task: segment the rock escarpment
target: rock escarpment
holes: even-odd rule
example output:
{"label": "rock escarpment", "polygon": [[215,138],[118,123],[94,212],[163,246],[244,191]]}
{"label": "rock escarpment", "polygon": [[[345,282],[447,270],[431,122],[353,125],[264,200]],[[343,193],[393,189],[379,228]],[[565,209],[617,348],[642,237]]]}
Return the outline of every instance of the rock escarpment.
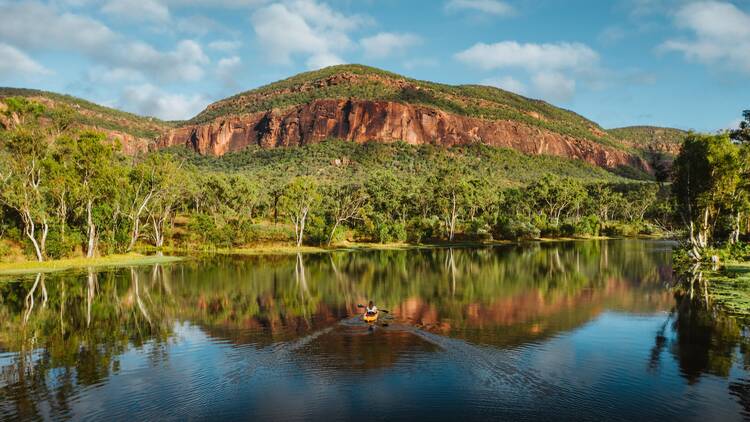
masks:
{"label": "rock escarpment", "polygon": [[648,171],[648,164],[639,157],[626,151],[589,140],[561,134],[513,120],[492,120],[453,114],[427,106],[388,101],[321,99],[283,109],[220,117],[204,124],[189,125],[173,129],[162,135],[156,143],[159,148],[181,145],[191,148],[202,154],[221,155],[255,145],[266,148],[301,146],[334,138],[360,143],[371,141],[389,142],[402,141],[415,145],[430,144],[446,147],[479,143],[491,146],[511,148],[527,154],[544,154],[579,159],[608,169],[627,165]]}

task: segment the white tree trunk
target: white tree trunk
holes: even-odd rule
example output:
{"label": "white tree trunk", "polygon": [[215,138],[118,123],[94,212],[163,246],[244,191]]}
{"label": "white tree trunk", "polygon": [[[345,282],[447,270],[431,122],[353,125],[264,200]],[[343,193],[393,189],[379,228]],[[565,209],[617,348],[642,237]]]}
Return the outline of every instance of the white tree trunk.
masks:
{"label": "white tree trunk", "polygon": [[95,237],[96,239],[96,228],[93,222],[92,209],[92,200],[88,200],[86,205],[87,219],[88,235],[87,254],[87,258],[92,258],[94,255],[96,244]]}

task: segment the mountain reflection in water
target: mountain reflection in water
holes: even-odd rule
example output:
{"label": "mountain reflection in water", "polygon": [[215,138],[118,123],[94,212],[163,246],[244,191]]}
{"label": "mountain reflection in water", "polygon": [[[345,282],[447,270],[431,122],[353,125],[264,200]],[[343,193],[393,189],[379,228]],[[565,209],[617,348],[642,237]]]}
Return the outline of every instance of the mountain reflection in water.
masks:
{"label": "mountain reflection in water", "polygon": [[[291,256],[249,257],[220,256],[166,265],[34,275],[0,283],[0,415],[1,419],[105,417],[240,418],[304,419],[324,416],[349,419],[368,411],[372,417],[476,417],[480,415],[577,418],[698,417],[709,414],[735,420],[748,415],[748,337],[743,325],[672,287],[671,244],[657,241],[583,241],[516,246],[353,252]],[[389,312],[371,327],[360,321],[358,305],[370,300]]]}

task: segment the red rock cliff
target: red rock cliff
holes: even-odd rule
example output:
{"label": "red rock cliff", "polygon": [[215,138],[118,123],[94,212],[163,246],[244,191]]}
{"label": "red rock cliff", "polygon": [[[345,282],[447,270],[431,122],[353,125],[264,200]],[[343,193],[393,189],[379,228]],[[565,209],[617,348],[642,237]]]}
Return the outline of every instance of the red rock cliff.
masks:
{"label": "red rock cliff", "polygon": [[185,145],[203,154],[222,155],[228,152],[241,150],[252,144],[267,148],[305,145],[332,138],[342,139],[360,143],[371,141],[395,142],[402,141],[412,144],[430,144],[448,146],[481,143],[493,146],[511,148],[527,154],[544,154],[580,159],[595,165],[610,168],[626,165],[648,170],[648,165],[641,159],[624,151],[588,140],[563,135],[510,120],[488,120],[451,114],[425,106],[383,101],[345,100],[316,100],[310,103],[285,109],[217,119],[207,124],[180,127],[170,131],[158,140],[158,148]]}

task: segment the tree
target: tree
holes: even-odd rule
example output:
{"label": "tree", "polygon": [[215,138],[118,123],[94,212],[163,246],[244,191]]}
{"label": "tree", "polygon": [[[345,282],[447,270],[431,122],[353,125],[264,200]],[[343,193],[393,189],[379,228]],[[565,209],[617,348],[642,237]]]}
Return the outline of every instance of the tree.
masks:
{"label": "tree", "polygon": [[453,241],[457,222],[459,217],[464,214],[469,205],[472,187],[464,173],[459,166],[449,164],[439,170],[433,183],[433,197],[435,206],[438,211],[445,226],[447,236],[449,241]]}
{"label": "tree", "polygon": [[160,188],[160,184],[165,183],[165,166],[168,166],[170,158],[168,155],[156,154],[151,154],[144,160],[138,163],[130,169],[128,177],[129,181],[128,188],[129,192],[129,210],[127,216],[131,220],[132,224],[130,240],[126,251],[131,251],[134,247],[140,235],[140,229],[142,217],[148,208],[149,203]]}
{"label": "tree", "polygon": [[78,197],[84,206],[86,217],[86,234],[87,238],[86,257],[93,257],[97,248],[97,226],[94,216],[94,208],[97,202],[112,193],[118,185],[116,181],[117,177],[118,165],[113,148],[105,143],[106,139],[104,134],[92,131],[85,131],[80,134],[75,144],[74,157],[78,189]]}
{"label": "tree", "polygon": [[658,185],[651,183],[638,185],[634,188],[625,193],[622,203],[623,205],[623,213],[630,222],[643,221],[645,213],[656,201],[659,188]]}
{"label": "tree", "polygon": [[672,186],[673,196],[676,202],[676,209],[687,229],[693,258],[700,259],[702,252],[711,242],[715,226],[722,211],[733,210],[740,183],[739,148],[731,142],[727,134],[715,135],[706,135],[690,134],[685,140],[681,150],[674,163],[674,182]]}
{"label": "tree", "polygon": [[547,175],[543,177],[540,181],[532,183],[526,191],[537,201],[539,207],[547,216],[549,221],[558,224],[563,213],[572,209],[578,209],[582,203],[586,196],[586,192],[582,184],[576,180]]}
{"label": "tree", "polygon": [[187,197],[188,191],[185,183],[187,176],[180,163],[177,163],[167,155],[161,162],[157,187],[155,194],[150,204],[147,209],[148,214],[151,221],[155,246],[160,249],[163,246],[165,238],[165,226],[170,220],[177,205]]}
{"label": "tree", "polygon": [[349,183],[347,184],[331,186],[326,196],[331,202],[331,210],[333,225],[327,243],[329,247],[332,242],[335,232],[339,225],[349,221],[361,219],[364,208],[369,200],[369,196],[365,189],[360,185],[355,183]]}
{"label": "tree", "polygon": [[297,247],[301,247],[306,221],[310,212],[319,202],[321,198],[318,188],[317,182],[312,177],[306,176],[302,176],[293,178],[286,186],[281,201],[281,207],[291,220],[294,225],[296,242]]}
{"label": "tree", "polygon": [[8,156],[3,170],[5,183],[0,196],[5,204],[19,213],[22,221],[24,234],[31,241],[38,261],[43,261],[45,256],[46,241],[49,231],[49,219],[45,195],[46,183],[43,162],[47,154],[49,145],[47,141],[37,128],[29,128],[22,126],[18,126],[7,135],[4,144]]}
{"label": "tree", "polygon": [[732,130],[730,131],[730,135],[731,139],[741,143],[750,143],[750,110],[744,110],[742,114],[744,119],[740,123],[738,129]]}

